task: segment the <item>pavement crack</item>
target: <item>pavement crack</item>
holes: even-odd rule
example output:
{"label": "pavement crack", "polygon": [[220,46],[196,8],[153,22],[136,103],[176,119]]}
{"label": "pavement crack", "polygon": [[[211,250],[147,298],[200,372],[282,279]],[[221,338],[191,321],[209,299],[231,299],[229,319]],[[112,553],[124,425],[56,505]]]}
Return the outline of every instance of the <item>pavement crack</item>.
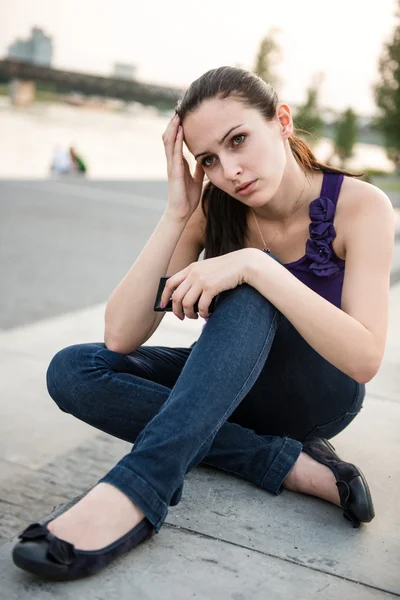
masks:
{"label": "pavement crack", "polygon": [[341,575],[313,566],[308,565],[293,559],[261,550],[232,541],[221,537],[217,537],[189,528],[165,522],[164,527],[178,530],[189,535],[196,535],[205,539],[213,540],[219,542],[223,542],[233,546],[265,556],[273,558],[311,570],[319,572],[356,585],[361,585],[366,588],[389,594],[393,596],[400,597],[400,593],[363,582]]}

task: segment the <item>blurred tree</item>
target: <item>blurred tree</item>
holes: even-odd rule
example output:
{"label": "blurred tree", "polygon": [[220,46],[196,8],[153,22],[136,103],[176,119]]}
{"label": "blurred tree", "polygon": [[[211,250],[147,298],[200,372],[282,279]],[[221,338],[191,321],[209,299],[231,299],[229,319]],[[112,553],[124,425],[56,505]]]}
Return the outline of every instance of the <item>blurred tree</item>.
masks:
{"label": "blurred tree", "polygon": [[348,108],[343,114],[341,118],[337,121],[336,126],[334,145],[335,145],[335,151],[341,162],[341,166],[344,167],[346,162],[353,154],[353,148],[357,138],[357,117],[352,108]]}
{"label": "blurred tree", "polygon": [[[318,140],[321,137],[324,123],[321,115],[321,111],[319,105],[319,95],[320,89],[323,79],[323,75],[319,73],[314,76],[314,77],[309,88],[306,91],[306,102],[302,105],[298,106],[293,118],[295,124],[296,134],[302,137],[307,137],[307,141],[310,145],[314,145]],[[309,137],[310,133],[312,137]]]}
{"label": "blurred tree", "polygon": [[267,35],[261,40],[258,52],[255,61],[253,72],[261,78],[267,83],[269,83],[277,90],[281,84],[281,80],[275,71],[276,66],[281,58],[281,50],[276,38],[279,31],[278,29],[271,29]]}
{"label": "blurred tree", "polygon": [[400,0],[397,0],[397,15],[399,21],[393,33],[391,40],[385,43],[379,62],[380,81],[374,86],[375,100],[380,112],[376,122],[376,126],[383,134],[388,157],[394,162],[397,170],[400,170]]}

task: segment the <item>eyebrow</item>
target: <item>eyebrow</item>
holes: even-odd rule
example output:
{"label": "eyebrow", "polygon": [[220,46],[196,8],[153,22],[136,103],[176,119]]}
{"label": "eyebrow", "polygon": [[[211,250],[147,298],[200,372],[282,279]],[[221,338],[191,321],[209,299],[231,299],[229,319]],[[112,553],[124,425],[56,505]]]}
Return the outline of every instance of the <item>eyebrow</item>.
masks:
{"label": "eyebrow", "polygon": [[[242,126],[243,124],[244,123],[240,124],[231,128],[222,138],[218,143],[220,145],[222,145],[223,144],[225,140],[232,131]],[[195,159],[203,155],[211,153],[208,151],[206,151],[195,155]]]}

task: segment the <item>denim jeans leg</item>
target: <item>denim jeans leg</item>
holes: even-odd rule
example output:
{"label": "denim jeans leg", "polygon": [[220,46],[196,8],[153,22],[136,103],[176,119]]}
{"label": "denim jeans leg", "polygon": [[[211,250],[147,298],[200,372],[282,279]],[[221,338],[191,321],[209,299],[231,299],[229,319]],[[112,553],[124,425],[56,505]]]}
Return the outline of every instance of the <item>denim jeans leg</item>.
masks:
{"label": "denim jeans leg", "polygon": [[[179,377],[185,363],[191,352],[191,348],[174,348],[142,346],[129,355],[123,355],[107,349],[103,343],[88,343],[70,346],[59,351],[51,361],[47,373],[47,384],[49,393],[61,410],[111,435],[134,444],[141,432],[162,407]],[[284,437],[258,435],[251,429],[234,422],[226,421],[218,431],[209,450],[201,463],[232,474],[276,494],[280,492],[279,483],[272,478],[276,465],[283,462],[287,465],[279,470],[282,482],[295,461],[295,453],[300,453],[301,443],[286,444]],[[174,506],[179,500],[179,493],[172,498],[170,504]]]}
{"label": "denim jeans leg", "polygon": [[302,450],[302,444],[298,441],[284,436],[260,435],[249,429],[234,423],[227,422],[220,429],[214,439],[213,443],[201,464],[214,467],[242,478],[276,495],[281,494],[283,482],[296,462]]}
{"label": "denim jeans leg", "polygon": [[[141,433],[132,451],[120,460],[114,468],[101,480],[117,487],[142,509],[157,531],[165,519],[172,498],[180,494],[186,472],[201,461],[207,454],[218,431],[255,383],[267,359],[281,315],[269,301],[250,286],[244,284],[221,295],[216,305],[216,309],[191,353],[166,403]],[[293,465],[298,456],[298,442],[288,439],[285,443],[293,446]]]}

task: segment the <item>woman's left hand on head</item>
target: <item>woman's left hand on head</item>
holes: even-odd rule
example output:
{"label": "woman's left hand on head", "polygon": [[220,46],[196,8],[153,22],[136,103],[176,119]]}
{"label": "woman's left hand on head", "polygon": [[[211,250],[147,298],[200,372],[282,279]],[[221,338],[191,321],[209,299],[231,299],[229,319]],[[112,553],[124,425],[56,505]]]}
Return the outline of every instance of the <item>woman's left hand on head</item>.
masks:
{"label": "woman's left hand on head", "polygon": [[172,296],[173,313],[182,321],[185,316],[192,319],[197,319],[198,315],[194,310],[194,305],[198,300],[199,315],[206,319],[209,315],[208,308],[213,298],[223,291],[232,289],[244,283],[248,283],[248,274],[251,263],[256,257],[255,253],[261,252],[253,248],[246,248],[223,255],[195,262],[172,276],[167,281],[161,299],[162,306],[166,306]]}

